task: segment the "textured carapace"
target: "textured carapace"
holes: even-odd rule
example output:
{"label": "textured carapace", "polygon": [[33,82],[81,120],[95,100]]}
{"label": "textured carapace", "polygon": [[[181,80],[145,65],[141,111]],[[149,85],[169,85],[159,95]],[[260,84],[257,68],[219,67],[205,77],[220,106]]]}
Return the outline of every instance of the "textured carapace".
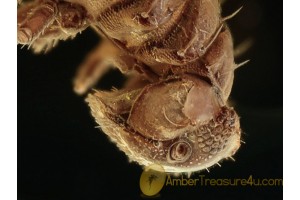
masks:
{"label": "textured carapace", "polygon": [[233,55],[233,47],[231,35],[225,23],[226,19],[221,17],[219,0],[60,0],[38,0],[30,2],[23,2],[18,11],[18,43],[31,46],[35,52],[49,51],[60,40],[71,38],[88,27],[94,28],[103,39],[99,46],[90,54],[80,67],[74,81],[74,88],[77,93],[82,94],[95,84],[112,64],[129,78],[123,89],[110,91],[95,91],[91,94],[86,99],[97,122],[105,134],[132,160],[144,165],[155,163],[162,165],[167,172],[190,172],[202,170],[216,164],[221,160],[232,156],[240,146],[240,132],[239,118],[234,110],[226,104],[233,84],[234,70],[236,66]]}

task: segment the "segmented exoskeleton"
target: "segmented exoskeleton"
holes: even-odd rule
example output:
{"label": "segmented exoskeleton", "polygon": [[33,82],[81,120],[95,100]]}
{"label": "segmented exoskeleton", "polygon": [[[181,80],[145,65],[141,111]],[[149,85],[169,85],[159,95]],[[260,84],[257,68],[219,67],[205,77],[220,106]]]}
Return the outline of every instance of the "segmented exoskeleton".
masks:
{"label": "segmented exoskeleton", "polygon": [[232,40],[230,32],[225,21],[234,15],[222,18],[219,0],[60,0],[38,0],[31,2],[23,2],[18,11],[18,43],[28,45],[36,52],[48,51],[60,41],[75,37],[77,33],[91,26],[103,39],[99,45],[87,58],[80,67],[74,81],[74,88],[77,93],[82,94],[92,87],[111,65],[115,66],[129,78],[122,90],[104,91],[95,91],[87,96],[87,101],[97,122],[101,128],[118,147],[132,160],[144,165],[155,163],[162,165],[167,172],[190,172],[202,170],[216,164],[224,158],[231,157],[240,146],[240,133],[239,118],[234,110],[226,104],[233,84],[234,71],[237,66],[234,61]]}

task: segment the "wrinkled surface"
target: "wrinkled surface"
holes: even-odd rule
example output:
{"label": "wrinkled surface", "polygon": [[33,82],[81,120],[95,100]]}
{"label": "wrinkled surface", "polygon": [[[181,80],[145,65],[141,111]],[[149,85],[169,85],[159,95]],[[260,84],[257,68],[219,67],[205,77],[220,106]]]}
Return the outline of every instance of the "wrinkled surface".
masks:
{"label": "wrinkled surface", "polygon": [[104,41],[93,51],[81,65],[74,80],[74,90],[79,94],[83,94],[92,87],[107,70],[109,66],[115,66],[128,77],[128,81],[121,90],[105,91],[95,91],[91,94],[86,99],[93,115],[103,131],[131,160],[143,165],[154,163],[162,165],[167,172],[191,172],[205,169],[234,154],[240,146],[240,132],[239,118],[234,110],[226,104],[232,88],[235,65],[233,55],[233,48],[231,35],[220,13],[219,0],[65,0],[38,0],[30,2],[23,2],[18,9],[18,43],[31,46],[36,53],[50,51],[59,41],[75,37],[78,33],[90,26],[97,31]]}

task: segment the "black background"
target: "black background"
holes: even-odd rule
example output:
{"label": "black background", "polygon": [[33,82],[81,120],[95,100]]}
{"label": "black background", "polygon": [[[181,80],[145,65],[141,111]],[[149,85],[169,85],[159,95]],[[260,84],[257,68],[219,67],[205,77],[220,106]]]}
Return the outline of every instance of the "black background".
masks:
{"label": "black background", "polygon": [[[139,186],[139,178],[142,171],[141,167],[134,163],[129,163],[126,156],[111,143],[105,135],[95,128],[96,124],[91,116],[83,97],[75,95],[72,89],[72,79],[78,66],[86,55],[99,42],[99,37],[91,30],[86,30],[74,40],[60,43],[58,47],[46,55],[35,55],[26,49],[18,47],[18,199],[26,200],[75,199],[85,199],[89,200],[118,198],[131,199],[142,198]],[[249,51],[241,57],[237,58],[237,62],[247,59],[251,59],[250,63],[236,71],[234,85],[231,96],[231,101],[241,117],[242,137],[245,142],[234,157],[236,161],[225,161],[221,163],[223,167],[214,167],[210,169],[210,173],[204,171],[191,176],[197,179],[200,173],[209,178],[247,178],[251,175],[255,178],[282,178],[282,131],[282,1],[260,0],[236,1],[228,0],[224,6],[223,15],[228,15],[242,5],[243,9],[236,17],[229,22],[236,44],[250,37],[255,41]],[[217,187],[199,185],[195,187],[164,187],[160,193],[160,199],[214,199],[218,198],[227,199],[282,199],[282,186],[276,186],[226,186]],[[109,89],[113,86],[120,87],[124,80],[118,71],[111,71],[105,78],[101,80],[97,87],[103,89]]]}

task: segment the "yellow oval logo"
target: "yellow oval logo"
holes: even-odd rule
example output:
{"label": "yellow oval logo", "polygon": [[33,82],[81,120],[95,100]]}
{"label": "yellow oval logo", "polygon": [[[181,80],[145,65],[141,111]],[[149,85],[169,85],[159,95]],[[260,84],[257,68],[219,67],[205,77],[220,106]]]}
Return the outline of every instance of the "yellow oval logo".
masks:
{"label": "yellow oval logo", "polygon": [[153,164],[151,165],[146,167],[141,175],[140,180],[140,187],[143,194],[149,196],[153,196],[159,193],[159,192],[163,187],[166,179],[166,175],[164,170],[163,167],[157,164]]}

